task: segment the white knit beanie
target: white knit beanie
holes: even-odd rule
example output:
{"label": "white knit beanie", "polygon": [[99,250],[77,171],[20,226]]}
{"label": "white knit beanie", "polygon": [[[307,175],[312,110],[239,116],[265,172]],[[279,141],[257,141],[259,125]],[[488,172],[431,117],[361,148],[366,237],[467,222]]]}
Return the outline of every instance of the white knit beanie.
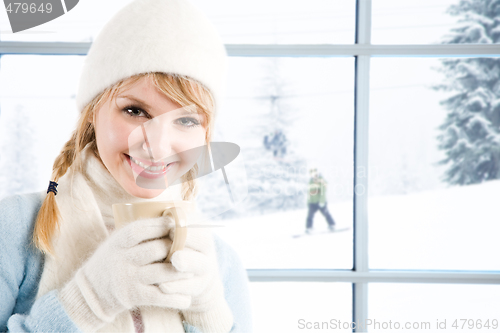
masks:
{"label": "white knit beanie", "polygon": [[90,101],[107,88],[120,81],[133,75],[150,72],[162,72],[186,76],[199,82],[210,91],[215,101],[216,109],[219,111],[225,88],[227,54],[224,46],[215,28],[201,11],[187,0],[135,0],[119,11],[103,28],[92,45],[85,60],[76,98],[77,107],[80,112]]}

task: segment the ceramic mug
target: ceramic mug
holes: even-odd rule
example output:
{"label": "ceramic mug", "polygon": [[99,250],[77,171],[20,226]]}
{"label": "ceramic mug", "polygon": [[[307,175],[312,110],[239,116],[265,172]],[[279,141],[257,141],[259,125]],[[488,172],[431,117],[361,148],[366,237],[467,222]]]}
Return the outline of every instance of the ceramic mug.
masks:
{"label": "ceramic mug", "polygon": [[113,204],[112,206],[115,224],[115,228],[118,229],[131,222],[139,220],[169,215],[175,220],[175,230],[173,242],[167,257],[167,262],[170,262],[171,257],[175,251],[183,249],[184,247],[187,235],[187,222],[194,209],[194,203],[187,201],[178,200],[176,201],[155,201],[128,203]]}

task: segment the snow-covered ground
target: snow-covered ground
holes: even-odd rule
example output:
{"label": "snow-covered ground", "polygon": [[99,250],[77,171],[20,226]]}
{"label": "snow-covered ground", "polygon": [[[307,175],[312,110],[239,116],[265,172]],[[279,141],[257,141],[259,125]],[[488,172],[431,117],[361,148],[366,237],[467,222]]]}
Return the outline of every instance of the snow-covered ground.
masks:
{"label": "snow-covered ground", "polygon": [[[500,181],[491,181],[483,184],[421,192],[399,196],[374,197],[369,199],[369,249],[370,267],[378,269],[445,269],[468,270],[500,270],[500,263],[498,259],[500,226],[497,206],[500,190]],[[352,267],[352,231],[295,238],[291,236],[302,232],[305,224],[306,209],[249,218],[226,221],[224,226],[215,231],[236,249],[247,268],[337,268],[348,269]],[[396,321],[428,320],[435,324],[437,319],[448,318],[447,329],[456,331],[449,322],[450,318],[494,319],[500,309],[500,286],[401,284],[370,284],[369,314],[371,318]],[[351,320],[351,285],[347,283],[251,283],[251,288],[256,332],[287,332],[300,331],[298,320],[303,319],[307,321]],[[339,226],[352,226],[352,204],[346,203],[329,204],[332,215]],[[326,229],[324,218],[318,213],[315,220],[315,229]]]}
{"label": "snow-covered ground", "polygon": [[500,195],[500,180],[480,184],[421,192],[403,196],[391,196],[372,198],[369,202],[369,233],[370,267],[382,269],[443,269],[466,270],[500,270],[500,261],[498,257],[500,246],[498,239],[500,232],[500,216],[498,206]]}
{"label": "snow-covered ground", "polygon": [[[336,233],[328,233],[297,238],[292,236],[304,233],[307,209],[298,210],[239,219],[235,220],[224,221],[225,227],[217,228],[216,232],[238,251],[246,268],[341,268],[348,269],[352,268],[352,228],[348,231]],[[339,226],[352,226],[352,204],[343,203],[330,206],[330,211]],[[327,223],[319,211],[315,217],[314,226],[316,230],[327,230]]]}

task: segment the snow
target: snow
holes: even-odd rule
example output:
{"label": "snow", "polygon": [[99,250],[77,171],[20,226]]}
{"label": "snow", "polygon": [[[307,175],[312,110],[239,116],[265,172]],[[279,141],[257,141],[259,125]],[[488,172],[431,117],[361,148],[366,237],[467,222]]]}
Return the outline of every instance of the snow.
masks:
{"label": "snow", "polygon": [[482,26],[485,27],[489,27],[494,25],[495,21],[487,16],[478,14],[471,11],[469,11],[465,16],[465,20],[478,23]]}
{"label": "snow", "polygon": [[498,193],[500,193],[500,179],[480,184],[427,191],[401,196],[372,197],[369,202],[369,235],[370,267],[381,269],[440,269],[463,270],[500,270],[500,261],[496,259],[496,254],[500,253],[500,244],[498,240],[500,229],[498,210]]}
{"label": "snow", "polygon": [[[492,134],[494,134],[492,125],[490,120],[485,119],[483,115],[477,114],[473,114],[472,116],[467,123],[465,127],[469,130],[472,130],[478,127],[484,131],[492,132]],[[489,145],[488,144],[487,142],[483,142],[481,143]],[[471,139],[478,139],[476,136]]]}
{"label": "snow", "polygon": [[[493,259],[493,253],[500,253],[500,244],[497,240],[500,229],[497,207],[500,179],[480,184],[418,192],[405,195],[370,197],[368,203],[370,267],[377,269],[440,269],[463,270],[500,270],[500,261]],[[322,234],[297,238],[291,237],[304,232],[307,209],[291,211],[238,219],[219,221],[224,227],[216,228],[215,232],[230,244],[239,253],[246,268],[335,268],[352,269],[352,230],[344,232]],[[339,228],[352,226],[352,204],[348,202],[327,205]],[[314,227],[318,230],[327,230],[327,223],[319,211],[315,217]]]}
{"label": "snow", "polygon": [[[352,268],[352,230],[344,232],[323,234],[298,238],[293,238],[294,235],[302,234],[305,229],[306,209],[298,210],[232,220],[217,221],[218,225],[222,223],[224,227],[215,229],[215,232],[235,248],[240,255],[246,268],[341,268],[348,269]],[[334,220],[339,220],[338,227],[347,227],[351,225],[352,217],[352,204],[346,202],[333,205],[329,208]],[[314,226],[316,230],[327,230],[327,223],[319,211],[315,217]],[[319,252],[322,256],[316,256]]]}
{"label": "snow", "polygon": [[488,106],[487,105],[487,104],[482,97],[478,96],[472,96],[466,103],[466,108],[467,108],[472,111],[480,111]]}
{"label": "snow", "polygon": [[[496,259],[500,249],[498,238],[500,228],[497,205],[500,191],[500,181],[490,181],[481,184],[419,192],[405,195],[370,197],[368,207],[370,268],[375,269],[483,270],[500,270],[500,261]],[[304,230],[306,209],[256,217],[224,221],[224,227],[214,230],[238,252],[246,268],[352,268],[352,231],[310,236],[295,239],[291,236]],[[452,330],[452,319],[466,318],[479,319],[496,318],[496,309],[500,308],[500,286],[465,285],[401,284],[369,284],[369,318],[381,321],[397,321],[401,322],[430,321],[434,326],[437,320],[447,320],[447,329]],[[298,320],[303,319],[310,322],[337,320],[351,322],[351,286],[347,283],[317,283],[267,282],[250,284],[254,315],[255,332],[299,332]],[[352,219],[352,204],[344,202],[329,205],[330,211],[340,226],[350,226]],[[326,231],[325,219],[318,213],[315,219],[315,228]]]}
{"label": "snow", "polygon": [[479,68],[475,63],[471,63],[461,62],[455,67],[456,73],[462,73],[466,75],[471,75],[478,78],[482,78],[484,75],[483,71],[482,73],[482,68]]}

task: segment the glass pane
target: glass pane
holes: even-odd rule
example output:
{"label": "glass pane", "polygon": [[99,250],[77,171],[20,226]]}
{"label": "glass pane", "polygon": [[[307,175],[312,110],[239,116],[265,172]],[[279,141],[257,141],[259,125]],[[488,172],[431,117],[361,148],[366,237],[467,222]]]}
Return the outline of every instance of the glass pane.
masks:
{"label": "glass pane", "polygon": [[[264,44],[303,44],[326,43],[353,44],[354,40],[355,1],[349,0],[313,0],[306,3],[299,1],[286,1],[282,0],[268,1],[259,0],[250,2],[224,0],[206,1],[196,0],[192,2],[203,10],[219,31],[225,44],[241,44],[245,43]],[[93,40],[104,24],[121,8],[132,0],[110,1],[86,0],[80,2],[66,14],[42,25],[25,31],[12,34],[6,11],[0,11],[0,39],[7,41],[71,41],[80,42]]]}
{"label": "glass pane", "polygon": [[352,323],[352,285],[347,283],[317,283],[295,282],[251,282],[250,287],[254,325],[254,332],[303,332],[315,331],[324,332],[328,331],[343,332],[353,332],[347,328],[343,326]]}
{"label": "glass pane", "polygon": [[494,1],[486,0],[474,1],[472,6],[469,1],[449,0],[378,0],[372,2],[372,44],[425,44],[446,42],[457,43],[500,43],[499,29],[500,23],[497,19],[498,13]]}
{"label": "glass pane", "polygon": [[448,269],[471,270],[500,270],[500,262],[495,258],[500,249],[497,237],[500,231],[496,206],[500,189],[500,112],[497,87],[498,77],[482,73],[496,73],[500,67],[500,58],[463,58],[445,59],[423,58],[373,58],[371,66],[371,81],[369,139],[369,187],[370,267],[384,269]]}
{"label": "glass pane", "polygon": [[[500,306],[500,285],[458,285],[436,284],[374,284],[369,285],[369,294],[368,317],[371,321],[371,325],[366,325],[367,330],[371,332],[401,331],[424,332],[472,332],[497,331],[500,327],[498,313]],[[389,324],[393,327],[391,331]]]}
{"label": "glass pane", "polygon": [[[352,58],[245,58],[231,57],[228,97],[216,125],[216,140],[232,142],[241,146],[241,159],[246,171],[246,179],[248,186],[248,196],[236,209],[218,217],[226,227],[217,229],[218,233],[238,251],[247,268],[352,268],[352,194],[353,136],[353,72],[354,62]],[[309,171],[311,167],[316,167],[328,184],[325,193],[326,207],[340,231],[333,233],[328,232],[328,223],[319,211],[313,218],[314,235],[304,236],[308,211],[307,194],[309,187]],[[199,202],[201,207],[224,205],[223,193],[216,195],[217,188],[224,192],[225,184],[217,185],[208,181],[201,188]],[[319,202],[312,207],[319,208]]]}
{"label": "glass pane", "polygon": [[207,14],[218,29],[225,44],[314,44],[318,43],[327,44],[354,44],[355,32],[355,1],[349,0],[314,0],[306,2],[300,1],[272,0],[274,1],[258,0],[245,2],[239,1],[223,0],[211,1],[198,0],[194,1]]}
{"label": "glass pane", "polygon": [[70,137],[76,123],[77,113],[74,99],[79,76],[83,62],[83,57],[77,56],[46,56],[24,55],[8,55],[0,57],[0,170],[0,197],[7,195],[36,191],[41,191],[47,188],[51,176],[52,164],[64,144]]}

